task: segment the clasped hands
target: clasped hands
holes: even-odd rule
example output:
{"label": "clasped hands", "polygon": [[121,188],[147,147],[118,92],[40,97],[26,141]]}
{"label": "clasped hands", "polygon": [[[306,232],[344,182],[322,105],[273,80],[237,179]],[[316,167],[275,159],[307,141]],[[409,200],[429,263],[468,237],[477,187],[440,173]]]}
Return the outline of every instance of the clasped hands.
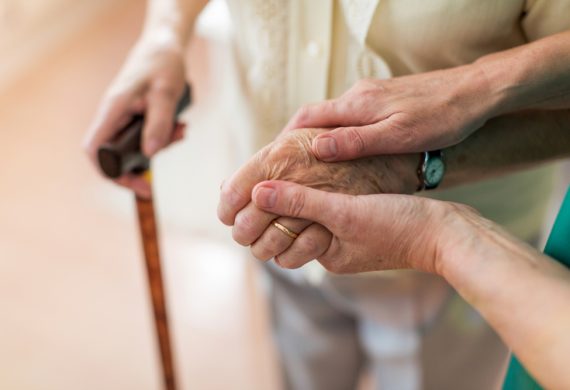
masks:
{"label": "clasped hands", "polygon": [[[231,227],[234,240],[245,246],[250,246],[254,256],[261,260],[274,259],[283,268],[297,268],[316,258],[327,269],[336,273],[352,273],[383,269],[410,268],[409,260],[423,261],[423,255],[413,248],[421,245],[423,251],[435,251],[435,227],[443,221],[444,209],[439,202],[434,203],[422,198],[399,195],[383,195],[380,199],[377,194],[412,194],[418,187],[417,168],[419,164],[419,154],[385,155],[340,162],[329,163],[318,160],[311,149],[313,138],[327,131],[320,129],[298,129],[284,133],[263,149],[222,185],[218,214],[221,221]],[[294,239],[273,225],[274,221],[297,233],[298,237]],[[410,223],[410,218],[418,223]]]}
{"label": "clasped hands", "polygon": [[[276,140],[258,153],[223,185],[218,213],[221,222],[233,227],[233,238],[240,244],[251,247],[252,255],[261,260],[275,259],[284,268],[297,268],[314,259],[332,272],[349,273],[386,269],[418,267],[430,269],[435,265],[409,264],[416,259],[429,258],[431,263],[436,262],[441,221],[462,207],[415,197],[379,195],[384,194],[412,194],[418,187],[419,152],[454,145],[467,137],[495,114],[493,110],[494,99],[481,97],[495,96],[488,91],[485,83],[475,83],[479,89],[472,90],[473,80],[481,80],[481,73],[476,67],[467,66],[386,80],[362,80],[340,97],[300,108]],[[296,239],[276,228],[273,222],[299,235]]]}

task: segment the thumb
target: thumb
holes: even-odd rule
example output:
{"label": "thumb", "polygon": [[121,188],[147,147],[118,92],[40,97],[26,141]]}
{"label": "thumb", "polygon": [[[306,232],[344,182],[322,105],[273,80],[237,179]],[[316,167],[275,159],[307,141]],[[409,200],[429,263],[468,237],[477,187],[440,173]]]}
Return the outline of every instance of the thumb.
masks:
{"label": "thumb", "polygon": [[320,160],[330,162],[351,160],[363,157],[385,154],[409,153],[421,148],[417,139],[407,136],[402,131],[392,127],[391,123],[387,121],[383,121],[371,125],[356,127],[342,127],[320,135],[315,138],[312,143],[312,149],[315,156]]}
{"label": "thumb", "polygon": [[318,159],[328,162],[349,160],[381,153],[377,153],[379,141],[378,136],[371,126],[365,126],[363,127],[352,127],[340,128],[316,137],[313,141],[312,146],[313,152]]}
{"label": "thumb", "polygon": [[252,199],[255,205],[259,208],[277,215],[306,219],[320,224],[328,228],[335,226],[339,211],[346,207],[351,196],[321,191],[293,183],[284,181],[266,181],[258,184],[253,190],[252,195]]}

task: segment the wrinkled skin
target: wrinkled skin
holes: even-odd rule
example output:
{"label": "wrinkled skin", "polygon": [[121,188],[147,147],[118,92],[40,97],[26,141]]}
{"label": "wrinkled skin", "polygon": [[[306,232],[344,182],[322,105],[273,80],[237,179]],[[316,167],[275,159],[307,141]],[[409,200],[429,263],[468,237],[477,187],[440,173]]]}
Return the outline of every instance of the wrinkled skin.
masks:
{"label": "wrinkled skin", "polygon": [[413,164],[408,157],[396,156],[369,157],[347,162],[325,163],[317,159],[311,151],[311,144],[316,135],[324,132],[318,129],[304,129],[283,136],[265,148],[253,157],[254,161],[264,171],[264,175],[269,179],[290,181],[305,185],[312,188],[333,192],[349,194],[402,193],[412,193],[417,187],[418,181],[415,171],[419,163],[419,157],[413,157]]}
{"label": "wrinkled skin", "polygon": [[326,131],[321,129],[301,129],[282,134],[278,139],[261,150],[223,185],[218,214],[222,222],[233,227],[233,238],[242,245],[251,245],[252,254],[263,261],[279,255],[277,261],[284,267],[295,268],[312,259],[330,243],[331,234],[320,225],[316,226],[307,221],[289,218],[282,218],[277,221],[297,233],[303,231],[302,239],[293,240],[274,228],[271,223],[277,216],[260,210],[250,203],[252,190],[257,183],[267,180],[281,180],[293,182],[324,191],[348,194],[412,193],[417,189],[419,182],[416,171],[419,164],[419,155],[378,156],[337,163],[326,163],[317,159],[311,152],[311,144],[314,137]]}

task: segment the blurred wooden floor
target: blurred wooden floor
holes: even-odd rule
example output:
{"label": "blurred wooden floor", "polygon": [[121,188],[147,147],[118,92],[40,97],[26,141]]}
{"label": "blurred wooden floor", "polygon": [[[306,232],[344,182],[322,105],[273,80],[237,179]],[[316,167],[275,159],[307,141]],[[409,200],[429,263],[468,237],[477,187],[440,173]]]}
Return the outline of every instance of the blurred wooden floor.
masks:
{"label": "blurred wooden floor", "polygon": [[[98,177],[88,163],[80,147],[82,138],[102,92],[117,70],[138,32],[143,15],[142,1],[124,1],[92,22],[47,58],[32,66],[23,78],[14,81],[0,98],[0,388],[21,390],[102,389],[159,389],[161,382],[146,286],[131,197]],[[214,213],[218,184],[229,168],[218,164],[210,172],[188,169],[180,176],[159,181],[159,206],[166,273],[180,378],[184,389],[277,389],[277,377],[264,302],[259,290],[257,272],[248,256],[231,241],[229,231],[218,224]],[[204,160],[216,158],[196,151],[209,151],[215,141],[203,133],[189,136],[187,143],[201,144],[175,147],[171,159],[183,156],[198,168]],[[195,43],[196,58],[197,114],[200,110],[199,98],[207,84],[203,70],[207,69],[207,47],[204,41]]]}

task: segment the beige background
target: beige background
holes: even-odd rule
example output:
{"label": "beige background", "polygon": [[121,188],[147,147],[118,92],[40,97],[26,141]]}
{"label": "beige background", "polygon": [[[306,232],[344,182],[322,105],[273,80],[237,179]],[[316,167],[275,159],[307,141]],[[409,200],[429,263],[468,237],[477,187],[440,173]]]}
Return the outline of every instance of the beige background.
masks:
{"label": "beige background", "polygon": [[[104,89],[120,65],[140,28],[144,2],[137,0],[105,1],[0,1],[0,181],[0,389],[134,389],[160,389],[160,374],[131,195],[100,179],[88,163],[81,149],[81,140]],[[269,335],[266,309],[255,264],[244,251],[230,240],[230,230],[216,221],[215,212],[219,184],[244,155],[227,148],[231,141],[216,116],[210,114],[207,102],[216,95],[209,80],[210,52],[220,43],[199,39],[193,43],[191,55],[196,103],[190,117],[191,129],[186,142],[158,158],[155,170],[163,244],[163,252],[179,374],[184,389],[278,389],[275,360]]]}

